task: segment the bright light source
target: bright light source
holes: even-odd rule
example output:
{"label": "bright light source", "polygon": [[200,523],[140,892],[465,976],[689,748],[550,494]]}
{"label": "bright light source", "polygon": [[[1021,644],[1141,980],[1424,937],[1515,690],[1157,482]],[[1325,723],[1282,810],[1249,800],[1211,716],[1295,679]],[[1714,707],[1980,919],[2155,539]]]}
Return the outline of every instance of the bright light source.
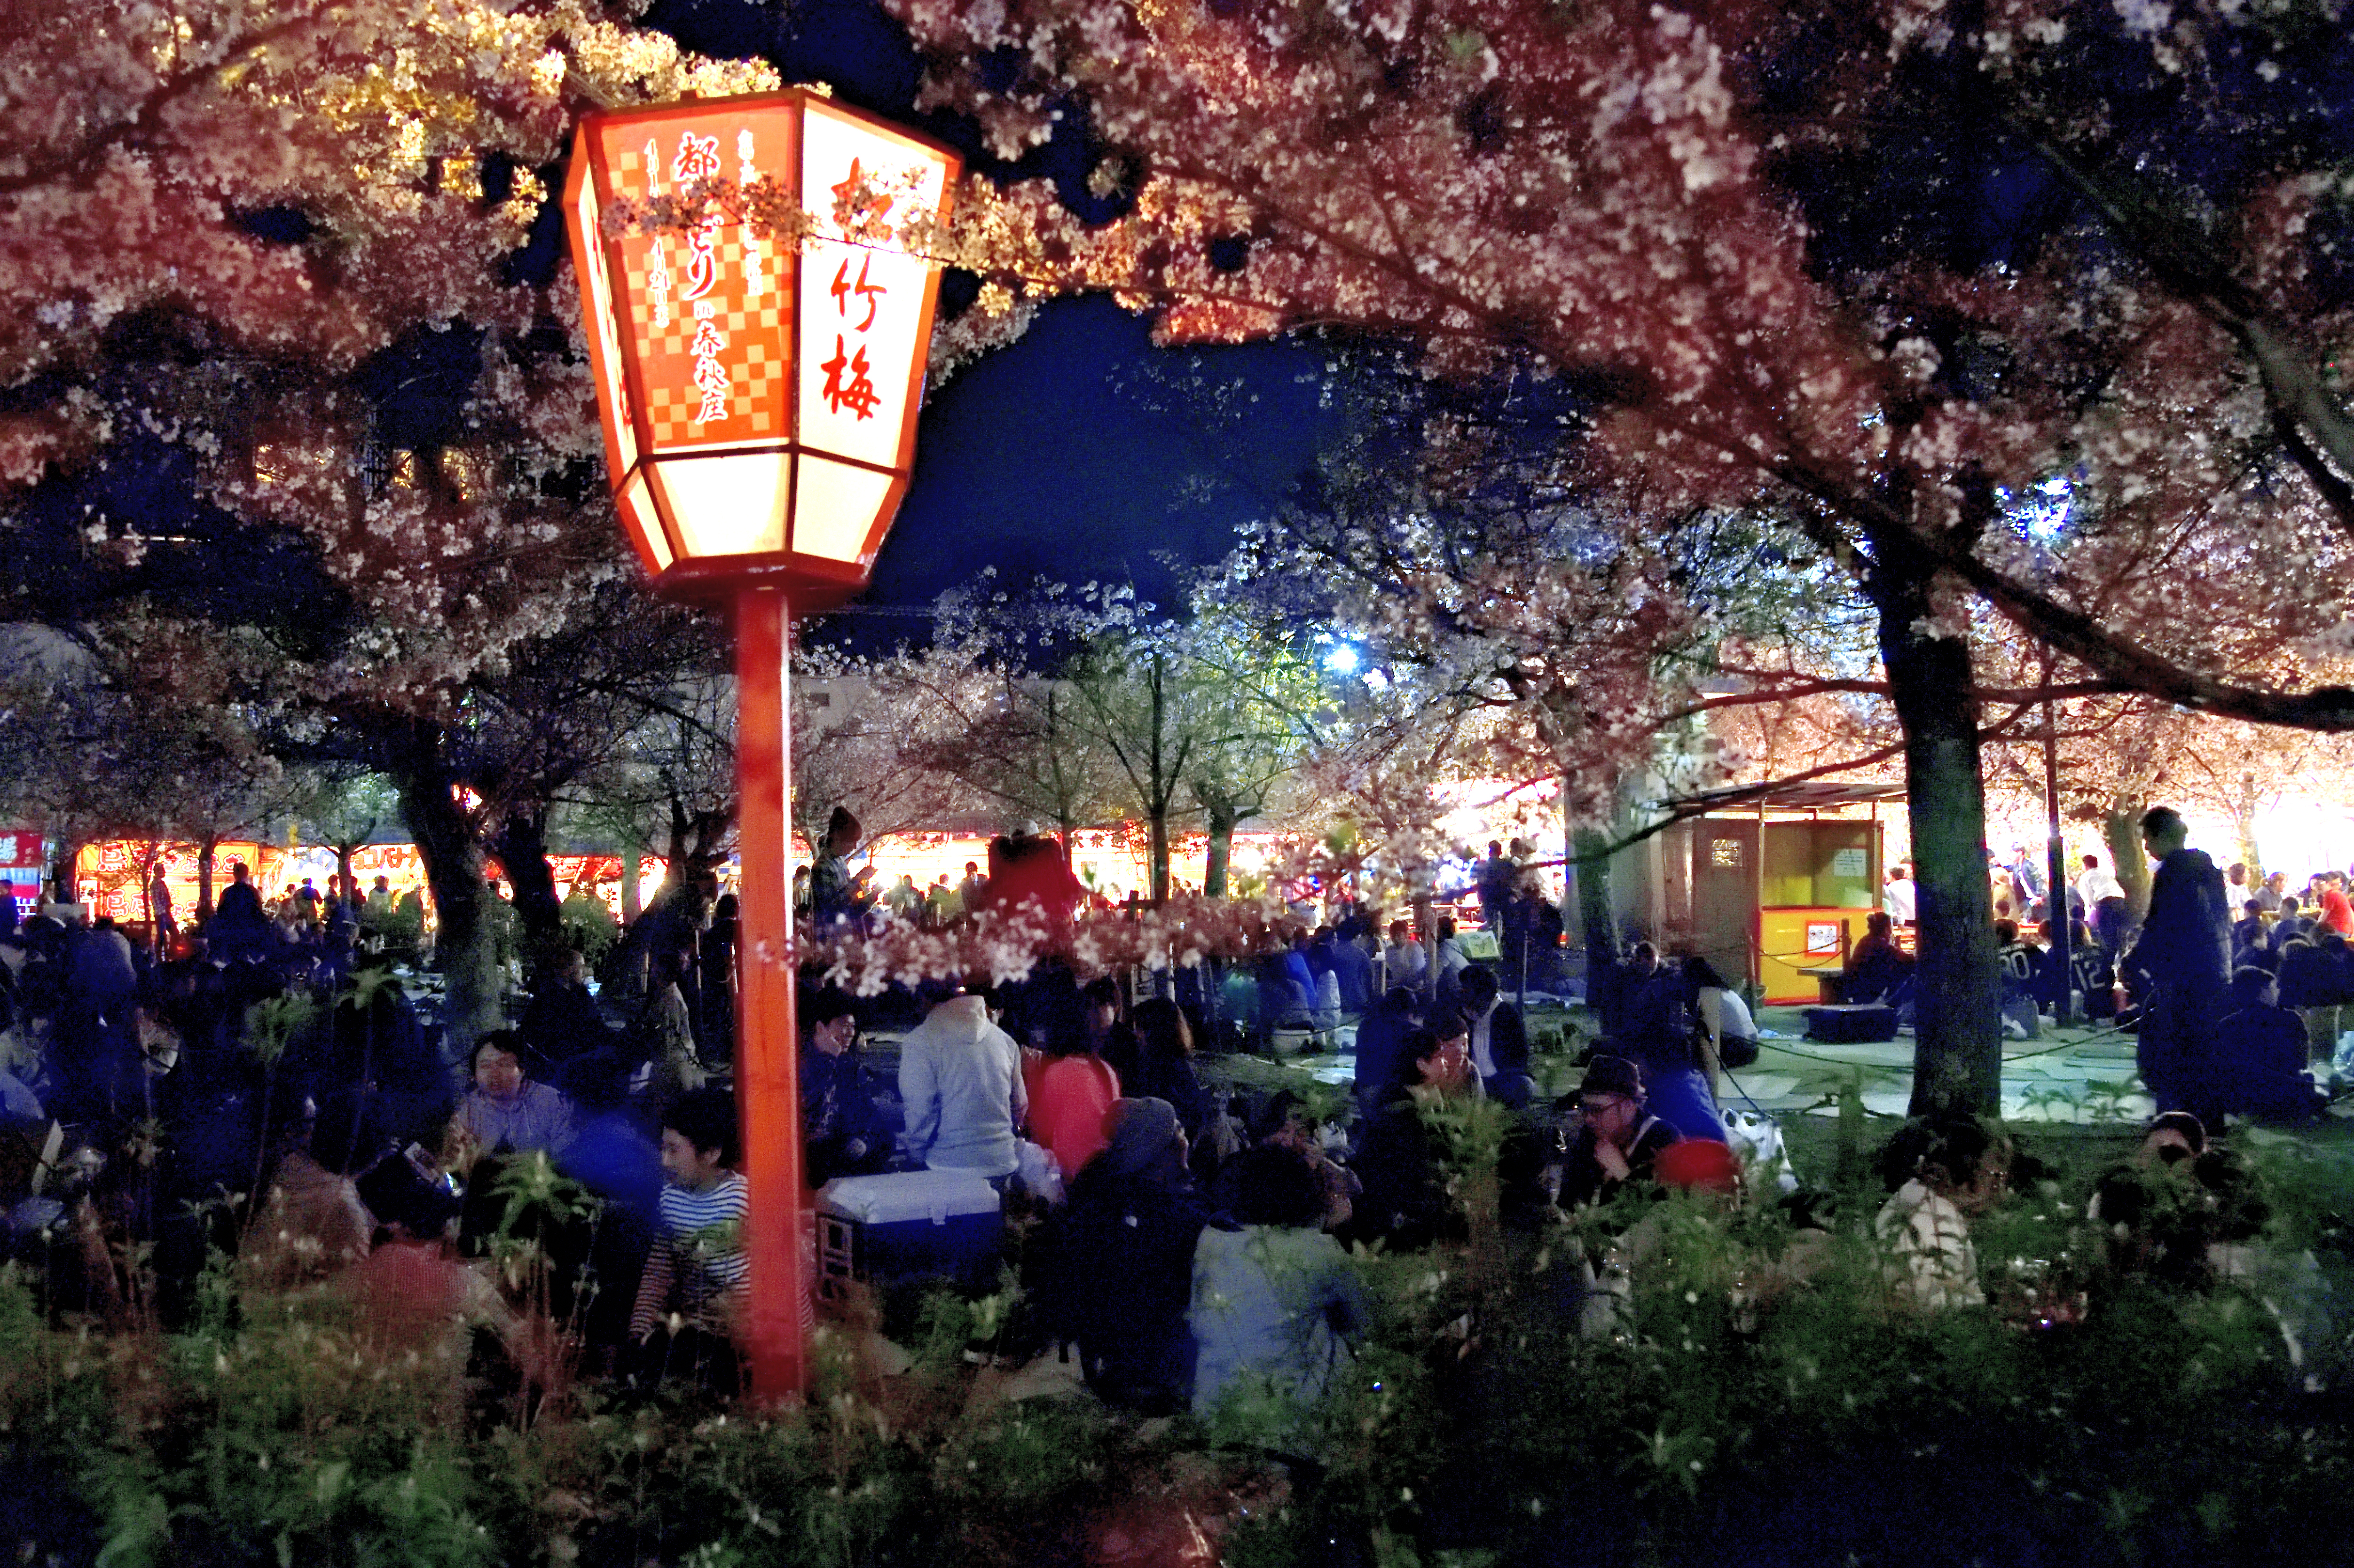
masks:
{"label": "bright light source", "polygon": [[1358,649],[1343,642],[1335,646],[1327,652],[1323,661],[1327,669],[1337,674],[1346,675],[1356,673],[1361,666],[1362,656]]}

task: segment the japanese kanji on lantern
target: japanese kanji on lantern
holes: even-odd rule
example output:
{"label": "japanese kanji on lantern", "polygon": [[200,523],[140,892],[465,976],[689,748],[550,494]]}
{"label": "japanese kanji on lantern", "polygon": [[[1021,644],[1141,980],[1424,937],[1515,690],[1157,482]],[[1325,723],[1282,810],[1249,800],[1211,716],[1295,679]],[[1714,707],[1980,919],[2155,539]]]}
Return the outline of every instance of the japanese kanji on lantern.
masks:
{"label": "japanese kanji on lantern", "polygon": [[[577,134],[565,199],[599,397],[612,491],[631,540],[662,586],[673,592],[773,581],[791,590],[795,614],[823,608],[862,587],[907,484],[939,269],[901,243],[910,221],[943,217],[960,166],[954,154],[807,88],[779,93],[586,115]],[[796,195],[810,231],[796,243],[714,212],[688,232],[607,230],[602,218],[618,202],[693,195],[710,181]]]}

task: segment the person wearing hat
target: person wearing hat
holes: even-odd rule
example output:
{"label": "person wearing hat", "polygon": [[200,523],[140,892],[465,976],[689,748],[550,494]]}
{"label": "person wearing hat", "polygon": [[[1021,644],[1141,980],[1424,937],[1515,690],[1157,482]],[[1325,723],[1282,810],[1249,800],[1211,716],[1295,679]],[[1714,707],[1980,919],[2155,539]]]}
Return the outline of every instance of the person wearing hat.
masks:
{"label": "person wearing hat", "polygon": [[1675,1128],[1648,1110],[1643,1075],[1635,1062],[1622,1057],[1604,1055],[1592,1058],[1577,1095],[1579,1119],[1564,1163],[1560,1202],[1566,1208],[1610,1202],[1629,1181],[1649,1178],[1659,1154],[1681,1141]]}
{"label": "person wearing hat", "polygon": [[1191,1401],[1196,1346],[1185,1319],[1192,1301],[1194,1254],[1207,1217],[1188,1174],[1189,1145],[1174,1107],[1161,1099],[1144,1097],[1116,1100],[1106,1118],[1107,1142],[1071,1182],[1066,1208],[1052,1221],[1045,1241],[1041,1298],[1050,1327],[1078,1350],[1084,1380],[1105,1400],[1150,1414],[1173,1414]]}

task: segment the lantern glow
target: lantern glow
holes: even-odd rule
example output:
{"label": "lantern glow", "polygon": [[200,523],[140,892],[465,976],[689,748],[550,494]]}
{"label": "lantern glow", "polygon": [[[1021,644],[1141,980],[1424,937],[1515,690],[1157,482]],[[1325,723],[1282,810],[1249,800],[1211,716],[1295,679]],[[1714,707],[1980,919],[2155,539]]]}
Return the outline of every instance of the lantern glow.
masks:
{"label": "lantern glow", "polygon": [[[801,1397],[807,1383],[800,1316],[810,1298],[802,1252],[811,1235],[799,1120],[790,853],[790,619],[834,606],[863,588],[908,482],[939,267],[905,249],[904,234],[944,217],[960,164],[952,154],[806,89],[586,116],[576,136],[565,201],[616,506],[632,543],[663,592],[732,601],[736,633],[740,908],[735,1077],[748,1198],[743,1234],[748,1277],[739,1329],[756,1394],[773,1402]],[[787,193],[802,215],[786,236],[714,212],[687,231],[606,229],[605,216],[624,202],[707,194],[711,182],[732,181],[750,196]]]}
{"label": "lantern glow", "polygon": [[[565,201],[606,438],[609,477],[628,535],[659,584],[675,593],[770,582],[791,589],[796,614],[824,608],[863,587],[907,485],[939,268],[900,243],[910,220],[944,218],[960,166],[955,154],[809,90],[586,116],[577,134]],[[605,233],[602,215],[619,201],[677,196],[712,179],[794,192],[810,231],[796,243],[714,214],[688,232]]]}

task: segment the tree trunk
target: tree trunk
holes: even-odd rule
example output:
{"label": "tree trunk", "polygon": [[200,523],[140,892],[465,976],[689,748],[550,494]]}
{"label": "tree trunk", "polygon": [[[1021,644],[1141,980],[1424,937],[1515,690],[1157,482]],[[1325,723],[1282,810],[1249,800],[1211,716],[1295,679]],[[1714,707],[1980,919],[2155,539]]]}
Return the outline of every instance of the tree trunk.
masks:
{"label": "tree trunk", "polygon": [[[2254,776],[2243,775],[2232,800],[2232,815],[2238,858],[2247,867],[2250,893],[2263,885],[2265,875],[2255,834],[2258,792]],[[2239,913],[2235,908],[2233,915],[2236,920]]]}
{"label": "tree trunk", "polygon": [[219,838],[217,834],[208,832],[201,839],[197,861],[197,898],[194,916],[199,924],[210,918],[214,909],[213,891]]}
{"label": "tree trunk", "polygon": [[620,918],[625,927],[634,925],[642,911],[642,892],[640,883],[641,865],[644,853],[644,845],[633,836],[625,840],[621,846],[621,884],[620,891]]}
{"label": "tree trunk", "polygon": [[81,844],[78,839],[60,838],[58,857],[54,865],[52,883],[53,895],[58,902],[70,904],[78,902],[77,875],[77,863]]}
{"label": "tree trunk", "polygon": [[1914,1115],[1937,1111],[1990,1114],[1999,1110],[2001,1075],[1999,959],[1993,936],[1978,733],[1970,657],[1965,640],[1927,635],[1921,629],[1935,613],[1931,596],[1935,568],[1907,540],[1889,533],[1874,536],[1876,559],[1866,587],[1878,612],[1880,644],[1893,701],[1903,730],[1918,934]]}
{"label": "tree trunk", "polygon": [[1618,958],[1617,922],[1611,898],[1607,834],[1594,828],[1578,828],[1572,832],[1577,904],[1585,957],[1587,994],[1590,1001],[1596,999],[1596,986],[1613,970]]}
{"label": "tree trunk", "polygon": [[504,815],[491,847],[514,887],[513,904],[522,929],[525,970],[537,980],[555,961],[563,946],[561,908],[546,852],[544,810],[519,807]]}
{"label": "tree trunk", "polygon": [[446,986],[444,1022],[447,1049],[454,1053],[469,1052],[480,1036],[504,1025],[504,1000],[496,959],[496,933],[491,920],[482,846],[453,791],[453,781],[438,758],[438,730],[420,724],[395,773],[403,817],[423,861],[435,907],[434,960]]}
{"label": "tree trunk", "polygon": [[1169,840],[1168,808],[1165,803],[1150,813],[1149,820],[1149,842],[1150,896],[1155,906],[1164,903],[1168,895],[1171,849]]}
{"label": "tree trunk", "polygon": [[2138,801],[2114,802],[2103,821],[2104,838],[2112,857],[2114,870],[2126,893],[2132,918],[2137,923],[2147,916],[2151,875],[2139,832],[2139,819],[2146,808]]}
{"label": "tree trunk", "polygon": [[1230,806],[1221,803],[1205,802],[1208,835],[1203,893],[1207,897],[1225,897],[1227,889],[1233,837],[1237,817]]}

